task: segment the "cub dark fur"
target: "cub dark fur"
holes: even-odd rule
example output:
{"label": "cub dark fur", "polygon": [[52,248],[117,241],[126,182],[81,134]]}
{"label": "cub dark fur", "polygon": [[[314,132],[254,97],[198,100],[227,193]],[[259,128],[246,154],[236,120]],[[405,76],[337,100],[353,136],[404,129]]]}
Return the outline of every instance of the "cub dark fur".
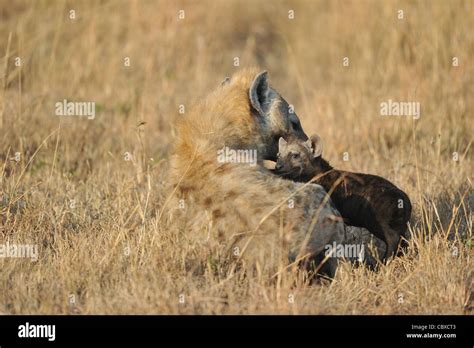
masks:
{"label": "cub dark fur", "polygon": [[315,178],[313,182],[322,186],[330,195],[332,201],[341,214],[346,224],[366,228],[373,234],[384,241],[387,247],[382,261],[385,261],[396,253],[401,237],[405,235],[412,208],[409,197],[401,190],[384,178],[374,175],[348,172],[334,169],[322,156],[322,140],[316,135],[309,140],[304,142],[296,139],[291,139],[287,142],[281,137],[279,141],[279,151],[275,169],[275,173],[285,178],[300,182],[307,182]]}

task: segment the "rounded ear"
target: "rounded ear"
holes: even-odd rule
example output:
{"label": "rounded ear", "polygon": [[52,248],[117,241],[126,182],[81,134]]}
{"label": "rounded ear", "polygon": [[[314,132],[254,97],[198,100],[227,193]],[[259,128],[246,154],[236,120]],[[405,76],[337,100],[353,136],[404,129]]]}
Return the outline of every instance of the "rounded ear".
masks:
{"label": "rounded ear", "polygon": [[249,92],[249,96],[252,107],[262,116],[266,115],[265,114],[265,105],[268,101],[269,93],[268,74],[267,71],[263,71],[256,76],[250,87]]}
{"label": "rounded ear", "polygon": [[288,143],[287,142],[283,137],[280,137],[279,140],[279,148],[280,150],[286,147]]}
{"label": "rounded ear", "polygon": [[310,139],[311,143],[311,146],[314,158],[319,157],[322,155],[323,149],[323,143],[321,138],[317,135],[312,135]]}
{"label": "rounded ear", "polygon": [[311,139],[308,139],[308,140],[304,142],[304,146],[311,151],[312,151],[312,147],[313,148]]}

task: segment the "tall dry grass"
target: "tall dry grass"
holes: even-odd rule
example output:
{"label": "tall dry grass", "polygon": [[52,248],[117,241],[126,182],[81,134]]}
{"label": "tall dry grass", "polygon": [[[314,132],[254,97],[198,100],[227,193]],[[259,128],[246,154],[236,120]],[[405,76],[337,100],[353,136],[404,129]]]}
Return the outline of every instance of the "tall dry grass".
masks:
{"label": "tall dry grass", "polygon": [[[209,1],[205,2],[139,1],[0,1],[0,196],[0,243],[38,244],[39,260],[0,258],[0,313],[181,313],[462,314],[473,313],[472,174],[474,16],[472,1]],[[167,170],[174,125],[180,103],[188,107],[236,70],[233,57],[239,57],[241,66],[257,65],[269,71],[272,83],[296,109],[308,134],[317,132],[324,138],[326,156],[337,168],[383,175],[410,194],[414,210],[409,254],[392,262],[376,273],[343,262],[333,282],[309,285],[300,272],[284,272],[275,279],[246,276],[244,272],[231,273],[211,257],[206,239],[185,233],[190,225],[202,224],[204,234],[210,222],[191,218],[193,208],[189,206],[189,219],[177,219],[163,207],[168,193]],[[389,99],[421,102],[421,119],[379,116],[380,103]],[[54,104],[61,100],[96,102],[96,119],[56,116]],[[288,10],[295,10],[295,20],[288,20]],[[459,67],[452,67],[452,57],[459,57]],[[177,20],[180,9],[185,10],[185,20]],[[349,57],[349,67],[343,67],[342,57]],[[396,18],[400,9],[404,10],[403,21]],[[132,155],[130,162],[123,159],[126,151]],[[129,56],[131,65],[124,67],[124,58]],[[75,10],[76,19],[70,20],[70,10]],[[350,161],[342,161],[346,151]]]}

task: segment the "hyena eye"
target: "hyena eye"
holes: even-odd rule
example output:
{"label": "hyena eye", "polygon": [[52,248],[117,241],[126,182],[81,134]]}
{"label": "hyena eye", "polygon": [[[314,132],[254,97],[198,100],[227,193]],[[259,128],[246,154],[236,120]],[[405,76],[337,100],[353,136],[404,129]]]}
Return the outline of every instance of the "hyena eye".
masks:
{"label": "hyena eye", "polygon": [[293,159],[299,159],[300,158],[300,154],[298,153],[293,153],[292,156]]}
{"label": "hyena eye", "polygon": [[291,115],[289,119],[290,119],[290,122],[293,129],[298,130],[300,127],[300,122],[298,118],[294,115]]}

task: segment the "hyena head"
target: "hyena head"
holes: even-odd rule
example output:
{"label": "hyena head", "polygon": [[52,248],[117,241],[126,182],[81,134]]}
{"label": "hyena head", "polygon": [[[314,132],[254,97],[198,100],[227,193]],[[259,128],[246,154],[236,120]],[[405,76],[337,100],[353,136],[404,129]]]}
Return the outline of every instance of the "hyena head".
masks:
{"label": "hyena head", "polygon": [[308,179],[316,175],[321,173],[323,169],[320,164],[320,160],[322,160],[322,142],[319,136],[314,135],[306,141],[302,141],[294,138],[289,138],[287,142],[282,136],[279,140],[279,148],[275,170],[276,173],[286,178],[294,180],[302,179],[303,178]]}
{"label": "hyena head", "polygon": [[288,139],[292,138],[304,141],[309,140],[303,130],[299,118],[286,101],[272,88],[269,85],[267,72],[264,71],[256,75],[249,89],[249,98],[254,116],[257,120],[257,125],[259,128],[259,132],[266,147],[262,158],[269,160],[276,160],[276,156],[278,152],[278,142],[281,137]]}

